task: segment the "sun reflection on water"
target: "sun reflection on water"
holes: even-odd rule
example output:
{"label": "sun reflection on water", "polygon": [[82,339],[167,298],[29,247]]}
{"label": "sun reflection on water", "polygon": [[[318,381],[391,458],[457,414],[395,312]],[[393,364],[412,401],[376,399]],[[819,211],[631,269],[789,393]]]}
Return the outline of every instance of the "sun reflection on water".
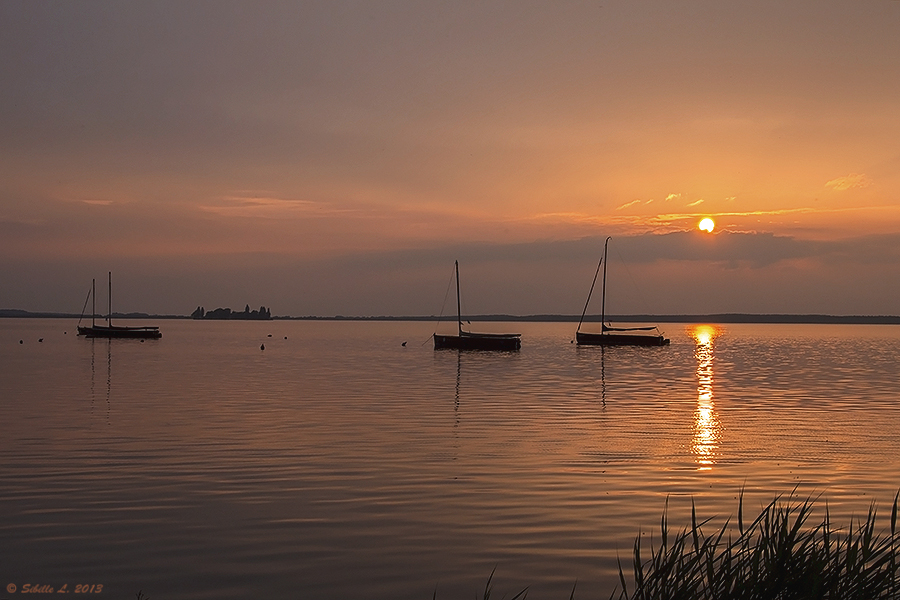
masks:
{"label": "sun reflection on water", "polygon": [[714,374],[713,370],[714,350],[714,342],[720,330],[710,325],[698,325],[692,329],[691,334],[696,343],[695,354],[697,361],[698,395],[697,408],[694,414],[691,449],[701,470],[710,470],[716,462],[721,431],[716,412],[713,395]]}

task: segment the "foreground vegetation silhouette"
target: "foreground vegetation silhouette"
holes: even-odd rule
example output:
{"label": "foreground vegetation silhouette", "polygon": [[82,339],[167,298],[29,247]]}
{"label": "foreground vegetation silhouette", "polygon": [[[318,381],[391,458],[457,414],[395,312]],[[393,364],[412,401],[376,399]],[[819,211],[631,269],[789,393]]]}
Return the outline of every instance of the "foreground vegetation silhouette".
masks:
{"label": "foreground vegetation silhouette", "polygon": [[[866,518],[852,519],[848,528],[834,528],[826,502],[822,522],[810,523],[816,499],[793,501],[776,496],[748,526],[743,522],[743,493],[740,497],[736,531],[730,519],[710,535],[704,532],[711,519],[699,521],[692,502],[691,523],[676,533],[670,531],[667,507],[662,516],[660,538],[646,553],[639,533],[633,545],[630,582],[619,560],[619,586],[610,596],[611,600],[865,600],[900,599],[897,523],[899,492],[894,498],[888,531],[876,531],[876,506],[870,505]],[[490,599],[492,572],[484,591],[483,600]],[[512,598],[523,600],[527,597],[527,587]],[[574,587],[569,600],[576,597]]]}

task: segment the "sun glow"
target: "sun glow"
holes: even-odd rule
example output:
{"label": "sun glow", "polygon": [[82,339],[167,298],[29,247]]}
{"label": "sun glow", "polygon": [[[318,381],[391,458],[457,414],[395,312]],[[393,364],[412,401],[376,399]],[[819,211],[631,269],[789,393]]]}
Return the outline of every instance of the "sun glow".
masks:
{"label": "sun glow", "polygon": [[710,233],[714,230],[715,226],[715,222],[710,218],[705,218],[700,221],[698,226],[700,230]]}

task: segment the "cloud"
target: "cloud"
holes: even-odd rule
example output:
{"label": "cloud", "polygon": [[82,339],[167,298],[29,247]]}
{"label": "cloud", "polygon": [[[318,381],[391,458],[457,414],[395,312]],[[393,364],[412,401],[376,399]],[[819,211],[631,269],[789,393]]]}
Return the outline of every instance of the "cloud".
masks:
{"label": "cloud", "polygon": [[[438,313],[457,259],[463,271],[465,308],[474,313],[544,314],[580,312],[605,241],[605,234],[573,240],[514,243],[440,243],[402,250],[352,252],[339,256],[306,259],[275,253],[200,254],[145,257],[118,256],[103,261],[71,255],[53,258],[0,256],[0,266],[9,282],[0,289],[0,308],[78,311],[91,278],[109,269],[117,273],[120,309],[185,315],[198,306],[267,305],[277,314],[413,315]],[[831,312],[835,314],[895,314],[900,248],[900,234],[867,236],[834,241],[818,241],[773,234],[723,232],[710,236],[689,232],[614,236],[609,248],[616,310],[623,313],[768,312]],[[0,235],[6,234],[0,221]]]}
{"label": "cloud", "polygon": [[320,215],[325,213],[344,212],[339,210],[329,209],[322,204],[306,200],[283,199],[261,195],[253,195],[251,196],[234,196],[223,198],[220,205],[204,205],[198,206],[201,210],[228,217],[252,217],[276,219],[288,217],[299,212],[305,215],[312,213]]}
{"label": "cloud", "polygon": [[[885,264],[900,262],[900,234],[884,235],[871,235],[832,241],[812,240],[772,233],[722,232],[713,236],[701,235],[692,230],[615,236],[609,250],[628,263],[641,264],[679,262],[722,263],[758,268],[785,261],[809,258],[828,265],[840,261]],[[601,254],[606,235],[592,235],[577,239],[508,243],[451,243],[413,249],[357,253],[322,260],[322,264],[358,265],[369,271],[376,272],[398,267],[411,268],[440,268],[449,264],[456,258],[471,267],[502,263],[540,270],[557,269],[563,263],[582,262],[592,265]]]}
{"label": "cloud", "polygon": [[[719,212],[711,213],[717,217],[782,217],[788,215],[831,215],[844,214],[883,213],[888,218],[895,219],[900,208],[893,206],[857,206],[841,208],[817,208],[804,206],[795,208],[782,208],[771,210],[758,210]],[[691,213],[671,213],[661,214],[642,220],[643,225],[654,226],[669,225],[682,221],[693,220],[708,213],[689,212]]]}
{"label": "cloud", "polygon": [[669,194],[666,198],[666,202],[667,201],[677,200],[681,198],[681,194],[679,193],[671,193],[673,194]]}
{"label": "cloud", "polygon": [[697,206],[703,203],[704,201],[704,199],[699,199],[687,205],[689,207]]}
{"label": "cloud", "polygon": [[632,201],[619,206],[615,210],[619,211],[630,207],[636,205],[642,204],[646,206],[651,204],[655,202],[655,199],[651,198],[643,202],[641,199],[636,199]]}
{"label": "cloud", "polygon": [[843,191],[858,188],[862,189],[870,186],[872,182],[865,174],[861,174],[851,173],[851,174],[828,181],[825,185],[827,187],[839,191]]}
{"label": "cloud", "polygon": [[616,208],[615,210],[622,210],[631,206],[641,203],[641,199],[637,199],[622,205]]}

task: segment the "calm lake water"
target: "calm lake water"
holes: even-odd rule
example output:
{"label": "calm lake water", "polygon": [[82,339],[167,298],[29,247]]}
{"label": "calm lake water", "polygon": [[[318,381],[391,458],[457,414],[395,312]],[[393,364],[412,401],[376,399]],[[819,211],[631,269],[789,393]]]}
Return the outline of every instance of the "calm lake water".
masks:
{"label": "calm lake water", "polygon": [[607,598],[616,584],[616,556],[628,560],[635,535],[655,536],[667,498],[672,525],[684,525],[693,499],[700,517],[732,517],[743,487],[746,516],[777,494],[826,497],[834,520],[842,524],[876,500],[887,523],[891,501],[900,486],[900,327],[835,325],[665,325],[672,346],[660,348],[586,348],[571,344],[574,324],[540,323],[495,324],[494,329],[522,331],[522,351],[515,353],[433,351],[430,339],[434,324],[417,322],[220,322],[160,321],[161,341],[77,339],[73,323],[62,320],[0,319],[0,584],[31,585],[103,585],[101,597],[132,598],[140,590],[153,599],[315,598],[456,599],[479,595],[494,568],[494,596],[510,596],[529,585],[528,599],[567,599],[577,580],[576,599]]}

